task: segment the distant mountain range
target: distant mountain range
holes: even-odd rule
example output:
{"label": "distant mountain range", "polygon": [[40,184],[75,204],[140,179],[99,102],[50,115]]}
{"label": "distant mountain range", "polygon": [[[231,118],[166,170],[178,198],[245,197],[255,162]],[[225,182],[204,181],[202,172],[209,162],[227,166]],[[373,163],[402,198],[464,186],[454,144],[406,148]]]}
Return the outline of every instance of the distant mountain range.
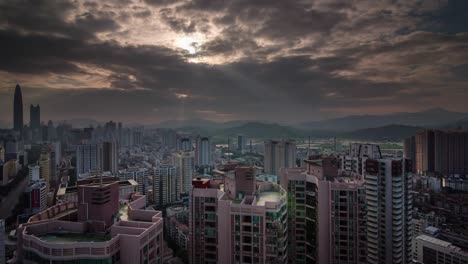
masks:
{"label": "distant mountain range", "polygon": [[447,124],[452,124],[464,119],[468,118],[468,113],[454,112],[439,108],[435,108],[426,111],[410,113],[405,112],[382,115],[357,115],[311,122],[302,123],[299,126],[305,129],[318,129],[340,131],[349,131],[377,127],[386,126],[394,124],[410,126],[414,126],[430,128],[437,128]]}
{"label": "distant mountain range", "polygon": [[357,130],[350,132],[344,132],[338,136],[353,139],[363,140],[392,141],[396,141],[404,139],[409,137],[415,135],[417,131],[422,129],[422,127],[418,127],[401,125],[389,125],[385,126],[373,128],[369,128]]}
{"label": "distant mountain range", "polygon": [[[223,137],[232,137],[241,134],[245,135],[251,138],[303,138],[308,136],[317,137],[337,137],[353,139],[384,140],[400,140],[415,134],[416,131],[423,128],[436,128],[440,129],[461,127],[468,130],[468,113],[464,113],[448,111],[444,109],[436,108],[425,111],[412,113],[398,113],[383,115],[357,115],[304,123],[296,125],[285,125],[262,121],[240,120],[225,122],[218,122],[202,119],[178,120],[172,120],[164,121],[158,124],[144,126],[148,128],[173,128],[179,131],[189,132],[212,136]],[[66,121],[74,127],[83,127],[96,126],[104,123],[91,119],[74,119]],[[139,124],[123,124],[126,126],[136,126]]]}
{"label": "distant mountain range", "polygon": [[156,127],[163,128],[178,128],[191,127],[212,128],[216,128],[218,129],[239,126],[243,125],[250,122],[254,122],[267,123],[262,121],[242,120],[237,120],[225,122],[217,122],[209,120],[203,119],[191,119],[187,120],[168,120],[161,122],[158,124],[147,126],[155,129]]}
{"label": "distant mountain range", "polygon": [[293,127],[285,126],[277,124],[272,124],[257,122],[249,122],[241,125],[227,128],[225,128],[214,131],[214,134],[219,135],[230,136],[234,136],[242,134],[247,136],[251,138],[297,138],[306,136],[308,134],[307,131],[301,130]]}

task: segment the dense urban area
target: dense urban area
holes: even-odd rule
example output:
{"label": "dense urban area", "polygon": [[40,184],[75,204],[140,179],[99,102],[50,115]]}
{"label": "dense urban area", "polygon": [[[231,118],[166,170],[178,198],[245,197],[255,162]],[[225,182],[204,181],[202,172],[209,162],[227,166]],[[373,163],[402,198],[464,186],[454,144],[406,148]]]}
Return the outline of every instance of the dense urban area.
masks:
{"label": "dense urban area", "polygon": [[365,142],[335,137],[253,138],[241,133],[228,136],[205,135],[179,128],[146,128],[142,126],[129,127],[119,122],[110,121],[101,125],[77,128],[66,122],[42,122],[40,105],[30,105],[30,124],[24,124],[21,87],[17,85],[14,96],[14,128],[0,130],[0,217],[0,226],[4,234],[0,240],[0,262],[11,263],[456,263],[468,263],[468,131],[461,129],[422,129],[400,141]]}

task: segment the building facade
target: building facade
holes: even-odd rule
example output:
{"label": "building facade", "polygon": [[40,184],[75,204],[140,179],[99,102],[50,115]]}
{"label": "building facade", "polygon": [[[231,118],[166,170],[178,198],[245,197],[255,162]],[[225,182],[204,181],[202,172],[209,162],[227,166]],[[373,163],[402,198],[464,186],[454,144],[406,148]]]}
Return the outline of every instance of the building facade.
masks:
{"label": "building facade", "polygon": [[456,246],[449,242],[433,237],[426,235],[419,235],[414,239],[413,244],[413,253],[414,259],[416,263],[433,264],[457,264],[468,263],[468,252]]}
{"label": "building facade", "polygon": [[196,165],[200,167],[209,166],[211,166],[211,150],[210,139],[207,137],[202,137],[198,136],[196,142],[195,155]]}
{"label": "building facade", "polygon": [[177,180],[180,182],[177,184],[181,186],[181,193],[188,194],[192,187],[192,179],[194,178],[195,162],[194,151],[180,151],[182,152],[175,153],[173,157],[173,166],[177,167],[178,175]]}
{"label": "building facade", "polygon": [[84,144],[76,145],[76,171],[77,175],[88,173],[94,171],[100,171],[100,161],[99,148],[98,144],[92,143],[88,143]]}
{"label": "building facade", "polygon": [[107,214],[115,218],[114,222],[104,230],[101,221],[73,221],[76,216],[76,204],[70,203],[57,205],[40,214],[31,217],[27,223],[20,225],[17,231],[18,236],[16,262],[21,263],[114,263],[122,264],[141,263],[155,264],[162,263],[164,254],[163,239],[163,219],[160,211],[146,210],[146,197],[139,195],[133,195],[127,205],[119,210],[119,204],[117,200],[117,209],[120,214],[114,215],[113,211],[103,210],[89,210],[86,219],[100,219],[92,213]]}
{"label": "building facade", "polygon": [[102,155],[100,159],[101,163],[100,168],[102,168],[102,171],[108,171],[114,174],[118,173],[118,159],[119,155],[118,148],[118,143],[115,141],[104,141],[102,144],[102,153],[100,150],[101,155]]}
{"label": "building facade", "polygon": [[286,191],[278,185],[273,183],[256,184],[254,168],[236,168],[236,172],[225,176],[224,186],[215,180],[201,179],[193,179],[193,188],[190,194],[190,215],[189,219],[190,239],[189,255],[190,263],[288,263],[287,201]]}
{"label": "building facade", "polygon": [[180,199],[181,189],[180,181],[178,181],[178,176],[177,167],[169,165],[161,165],[153,169],[153,178],[152,182],[153,186],[152,189],[153,193],[153,203],[157,206],[162,207],[174,203]]}
{"label": "building facade", "polygon": [[411,263],[412,257],[412,248],[411,244],[413,236],[412,225],[412,186],[411,163],[403,159],[367,159],[365,167],[365,179],[367,222],[367,249],[368,253],[367,258],[368,263]]}

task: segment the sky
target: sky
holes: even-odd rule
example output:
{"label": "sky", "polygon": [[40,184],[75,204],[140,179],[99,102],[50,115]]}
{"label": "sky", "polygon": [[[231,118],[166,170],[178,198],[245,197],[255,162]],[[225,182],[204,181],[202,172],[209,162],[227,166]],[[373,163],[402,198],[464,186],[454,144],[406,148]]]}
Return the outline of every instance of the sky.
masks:
{"label": "sky", "polygon": [[264,120],[287,123],[294,123],[350,115],[412,112],[437,107],[468,113],[468,1],[464,0],[297,0],[84,0],[0,0],[0,120],[5,124],[12,124],[13,94],[16,83],[22,86],[25,122],[29,121],[29,104],[40,104],[42,120],[57,120],[83,118],[102,121],[110,119],[130,123],[154,124],[164,120],[201,118],[221,122],[233,120]]}

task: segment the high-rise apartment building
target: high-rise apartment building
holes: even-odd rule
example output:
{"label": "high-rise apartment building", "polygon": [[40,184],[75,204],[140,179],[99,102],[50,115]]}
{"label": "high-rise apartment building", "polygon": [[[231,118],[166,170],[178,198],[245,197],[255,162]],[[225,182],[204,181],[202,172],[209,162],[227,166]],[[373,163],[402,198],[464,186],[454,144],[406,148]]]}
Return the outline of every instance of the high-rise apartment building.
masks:
{"label": "high-rise apartment building", "polygon": [[40,155],[40,157],[38,161],[38,165],[40,166],[40,178],[44,179],[47,183],[48,184],[50,184],[51,178],[51,170],[50,153],[45,149],[43,149]]}
{"label": "high-rise apartment building", "polygon": [[45,180],[41,179],[41,180],[30,182],[29,184],[24,191],[25,194],[29,203],[27,206],[28,211],[31,213],[39,213],[47,209],[47,194],[48,190],[47,185],[48,184]]}
{"label": "high-rise apartment building", "polygon": [[447,131],[435,130],[421,130],[423,131],[418,131],[414,138],[415,154],[411,153],[412,138],[407,139],[405,142],[405,150],[408,149],[408,153],[407,156],[411,155],[414,160],[416,172],[420,174],[435,173],[445,176],[460,175],[468,175],[468,131],[464,130],[451,130]]}
{"label": "high-rise apartment building", "polygon": [[422,131],[418,131],[415,137],[415,142],[416,150],[415,154],[416,172],[422,174],[428,172],[434,172],[434,147],[435,149],[434,142],[434,131],[428,130],[424,130]]}
{"label": "high-rise apartment building", "polygon": [[21,89],[19,85],[16,85],[14,95],[14,100],[13,119],[14,129],[15,131],[19,131],[21,132],[23,128],[23,109],[22,94]]}
{"label": "high-rise apartment building", "polygon": [[29,171],[28,180],[31,181],[38,181],[40,178],[40,166],[38,165],[29,165],[28,167]]}
{"label": "high-rise apartment building", "polygon": [[247,137],[244,135],[238,135],[237,140],[237,151],[242,154],[246,152],[247,142]]}
{"label": "high-rise apartment building", "polygon": [[102,144],[100,153],[101,155],[100,161],[101,163],[100,168],[104,171],[108,171],[114,174],[117,174],[118,170],[118,143],[115,141],[104,141]]}
{"label": "high-rise apartment building", "polygon": [[413,204],[412,203],[412,185],[411,164],[408,160],[400,159],[367,159],[365,166],[365,183],[367,220],[367,263],[411,263],[412,259],[412,248],[411,244],[413,236],[412,225]]}
{"label": "high-rise apartment building", "polygon": [[265,142],[264,155],[264,169],[265,173],[269,174],[278,175],[280,168],[287,168],[296,167],[296,144],[292,141],[279,141],[269,140]]}
{"label": "high-rise apartment building", "polygon": [[412,160],[412,172],[415,173],[417,172],[416,167],[416,140],[415,135],[404,140],[404,157],[408,159]]}
{"label": "high-rise apartment building", "polygon": [[35,129],[39,129],[41,125],[40,112],[40,106],[38,105],[35,106],[31,104],[30,107],[30,128],[34,130]]}
{"label": "high-rise apartment building", "polygon": [[143,132],[139,130],[135,130],[132,132],[132,136],[133,140],[132,142],[133,144],[131,145],[142,145],[143,143]]}
{"label": "high-rise apartment building", "polygon": [[280,180],[281,186],[288,191],[289,251],[289,263],[366,263],[366,233],[365,194],[364,181],[357,178],[345,177],[331,177],[327,176],[332,167],[337,171],[337,167],[333,166],[326,168],[329,164],[318,160],[306,161],[307,168],[282,168]]}
{"label": "high-rise apartment building", "polygon": [[288,263],[287,200],[286,191],[278,185],[270,182],[262,182],[256,183],[255,176],[255,168],[249,167],[238,167],[233,171],[226,173],[223,180],[193,179],[193,188],[190,193],[190,215],[189,220],[190,238],[189,255],[190,263]]}
{"label": "high-rise apartment building", "polygon": [[187,135],[178,135],[177,144],[177,150],[182,151],[192,151],[193,146],[192,145],[192,139]]}
{"label": "high-rise apartment building", "polygon": [[468,175],[468,130],[454,130],[452,131],[434,131],[434,172],[447,176],[458,175]]}
{"label": "high-rise apartment building", "polygon": [[200,167],[209,166],[211,166],[211,150],[210,139],[207,137],[202,137],[198,136],[196,140],[195,155],[196,165]]}
{"label": "high-rise apartment building", "polygon": [[162,134],[162,145],[168,149],[172,150],[177,148],[177,134],[174,130],[168,129],[166,129],[161,132]]}
{"label": "high-rise apartment building", "polygon": [[173,166],[177,167],[178,175],[178,180],[180,183],[181,189],[181,193],[189,193],[192,187],[192,180],[194,177],[195,162],[194,151],[180,151],[182,152],[175,153],[173,157]]}
{"label": "high-rise apartment building", "polygon": [[381,158],[382,156],[381,151],[379,146],[375,144],[370,144],[352,143],[351,145],[350,143],[350,148],[349,155],[353,157],[366,158]]}
{"label": "high-rise apartment building", "polygon": [[174,203],[180,199],[181,187],[180,185],[181,181],[178,181],[177,167],[165,164],[163,164],[153,169],[153,178],[152,182],[153,186],[152,188],[153,194],[153,202],[156,206],[161,207]]}
{"label": "high-rise apartment building", "polygon": [[57,139],[57,135],[55,127],[52,121],[53,120],[49,120],[47,124],[47,141],[50,142],[55,141]]}
{"label": "high-rise apartment building", "polygon": [[346,155],[339,155],[338,160],[339,158],[339,166],[341,170],[349,174],[353,174],[362,175],[364,174],[365,163],[367,159],[381,159],[382,155],[379,146],[375,144],[369,144],[351,143],[350,146],[349,153]]}
{"label": "high-rise apartment building", "polygon": [[95,143],[87,143],[81,144],[76,146],[76,171],[77,175],[91,172],[101,170],[100,165],[100,158],[99,151],[100,153],[99,145]]}
{"label": "high-rise apartment building", "polygon": [[138,191],[142,194],[146,195],[149,187],[151,187],[148,183],[150,179],[149,180],[150,177],[148,168],[146,168],[138,166],[129,166],[128,168],[121,170],[118,171],[118,175],[121,181],[122,180],[135,180],[138,184]]}
{"label": "high-rise apartment building", "polygon": [[307,174],[304,168],[281,168],[280,181],[282,188],[286,190],[288,195],[288,234],[289,240],[288,249],[289,263],[318,263],[318,244],[317,240],[318,234],[318,214],[317,179],[313,176]]}

